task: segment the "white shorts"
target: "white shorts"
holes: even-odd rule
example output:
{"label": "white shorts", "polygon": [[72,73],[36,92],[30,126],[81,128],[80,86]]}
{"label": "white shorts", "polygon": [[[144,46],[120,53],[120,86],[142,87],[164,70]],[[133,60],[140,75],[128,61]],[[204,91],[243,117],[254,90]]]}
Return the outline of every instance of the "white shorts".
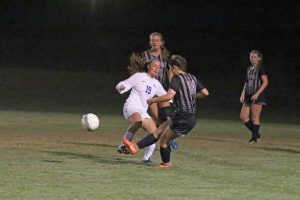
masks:
{"label": "white shorts", "polygon": [[139,113],[141,116],[142,121],[148,118],[151,118],[149,114],[147,113],[148,112],[143,110],[143,109],[132,106],[133,105],[129,106],[128,104],[125,104],[123,108],[123,114],[125,118],[126,119],[127,119],[134,113]]}

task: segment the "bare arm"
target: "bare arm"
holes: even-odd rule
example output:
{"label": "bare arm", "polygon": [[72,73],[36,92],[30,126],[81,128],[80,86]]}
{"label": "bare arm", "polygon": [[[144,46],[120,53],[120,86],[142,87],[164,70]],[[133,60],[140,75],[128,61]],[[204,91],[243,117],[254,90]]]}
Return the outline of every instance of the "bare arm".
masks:
{"label": "bare arm", "polygon": [[199,93],[196,94],[196,98],[202,98],[208,96],[209,94],[208,90],[206,88],[202,89]]}
{"label": "bare arm", "polygon": [[243,105],[244,102],[245,92],[245,89],[247,84],[245,81],[245,84],[244,84],[242,92],[240,97],[240,101]]}
{"label": "bare arm", "polygon": [[201,94],[205,96],[208,96],[209,94],[208,90],[205,88],[201,90]]}
{"label": "bare arm", "polygon": [[150,105],[154,103],[163,102],[169,101],[169,100],[173,99],[176,93],[172,90],[170,90],[164,95],[153,98],[147,100],[147,103]]}

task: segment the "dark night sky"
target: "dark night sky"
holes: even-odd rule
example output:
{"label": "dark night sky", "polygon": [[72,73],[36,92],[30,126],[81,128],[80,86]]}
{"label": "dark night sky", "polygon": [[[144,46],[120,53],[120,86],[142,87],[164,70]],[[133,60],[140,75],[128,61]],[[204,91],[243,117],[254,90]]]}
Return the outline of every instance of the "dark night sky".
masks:
{"label": "dark night sky", "polygon": [[202,63],[203,71],[208,72],[218,70],[222,72],[232,65],[240,65],[248,62],[248,52],[253,49],[259,49],[264,53],[266,64],[273,65],[279,63],[275,68],[283,65],[291,71],[296,69],[295,65],[299,65],[299,17],[300,10],[299,3],[292,1],[287,1],[275,4],[270,1],[231,1],[227,0],[221,1],[216,0],[188,1],[109,0],[45,0],[17,1],[11,0],[2,2],[1,11],[2,36],[1,41],[2,50],[1,65],[40,67],[66,69],[80,68],[93,69],[105,68],[105,66],[122,67],[127,64],[127,57],[133,51],[140,51],[148,47],[148,34],[154,31],[162,32],[165,36],[167,48],[172,52],[185,56],[190,64],[191,69],[197,70],[198,63]]}
{"label": "dark night sky", "polygon": [[134,51],[141,51],[148,48],[149,33],[156,31],[164,33],[166,41],[166,47],[173,53],[183,55],[188,61],[188,70],[204,80],[205,85],[213,91],[209,100],[219,105],[223,104],[219,100],[222,96],[229,97],[227,105],[232,105],[231,101],[238,99],[243,84],[245,69],[249,64],[249,52],[254,49],[260,50],[264,55],[263,64],[268,72],[270,83],[268,89],[270,103],[274,110],[285,108],[287,112],[299,110],[300,94],[300,59],[299,55],[300,49],[299,25],[300,21],[300,1],[268,1],[254,0],[250,1],[216,0],[188,0],[180,1],[154,0],[150,1],[146,0],[6,0],[1,2],[0,12],[1,32],[1,46],[0,67],[5,68],[40,68],[52,70],[69,70],[84,71],[95,70],[123,74],[127,77],[126,67],[128,63],[128,56]]}

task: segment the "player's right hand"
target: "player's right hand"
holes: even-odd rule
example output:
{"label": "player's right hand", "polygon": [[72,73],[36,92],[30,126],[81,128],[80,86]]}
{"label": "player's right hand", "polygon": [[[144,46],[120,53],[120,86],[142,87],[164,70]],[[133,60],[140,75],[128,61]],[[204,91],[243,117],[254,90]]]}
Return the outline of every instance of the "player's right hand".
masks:
{"label": "player's right hand", "polygon": [[122,91],[126,88],[125,87],[124,85],[120,85],[118,88],[119,91]]}

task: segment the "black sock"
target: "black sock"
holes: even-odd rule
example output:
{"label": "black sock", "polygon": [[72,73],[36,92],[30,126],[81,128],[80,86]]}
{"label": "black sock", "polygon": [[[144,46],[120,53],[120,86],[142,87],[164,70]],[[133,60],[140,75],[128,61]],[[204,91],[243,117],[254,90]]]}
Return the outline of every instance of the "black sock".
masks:
{"label": "black sock", "polygon": [[253,124],[253,126],[252,130],[253,136],[254,138],[258,138],[259,136],[259,131],[260,125],[258,124]]}
{"label": "black sock", "polygon": [[163,163],[167,163],[170,162],[171,150],[170,146],[166,147],[168,148],[164,148],[160,147],[160,152],[161,158]]}
{"label": "black sock", "polygon": [[153,144],[157,142],[158,140],[159,139],[155,138],[153,134],[149,134],[146,136],[141,140],[137,143],[137,145],[139,148],[140,149],[144,148]]}
{"label": "black sock", "polygon": [[252,133],[253,125],[253,124],[251,120],[249,120],[249,121],[244,123],[244,124]]}

